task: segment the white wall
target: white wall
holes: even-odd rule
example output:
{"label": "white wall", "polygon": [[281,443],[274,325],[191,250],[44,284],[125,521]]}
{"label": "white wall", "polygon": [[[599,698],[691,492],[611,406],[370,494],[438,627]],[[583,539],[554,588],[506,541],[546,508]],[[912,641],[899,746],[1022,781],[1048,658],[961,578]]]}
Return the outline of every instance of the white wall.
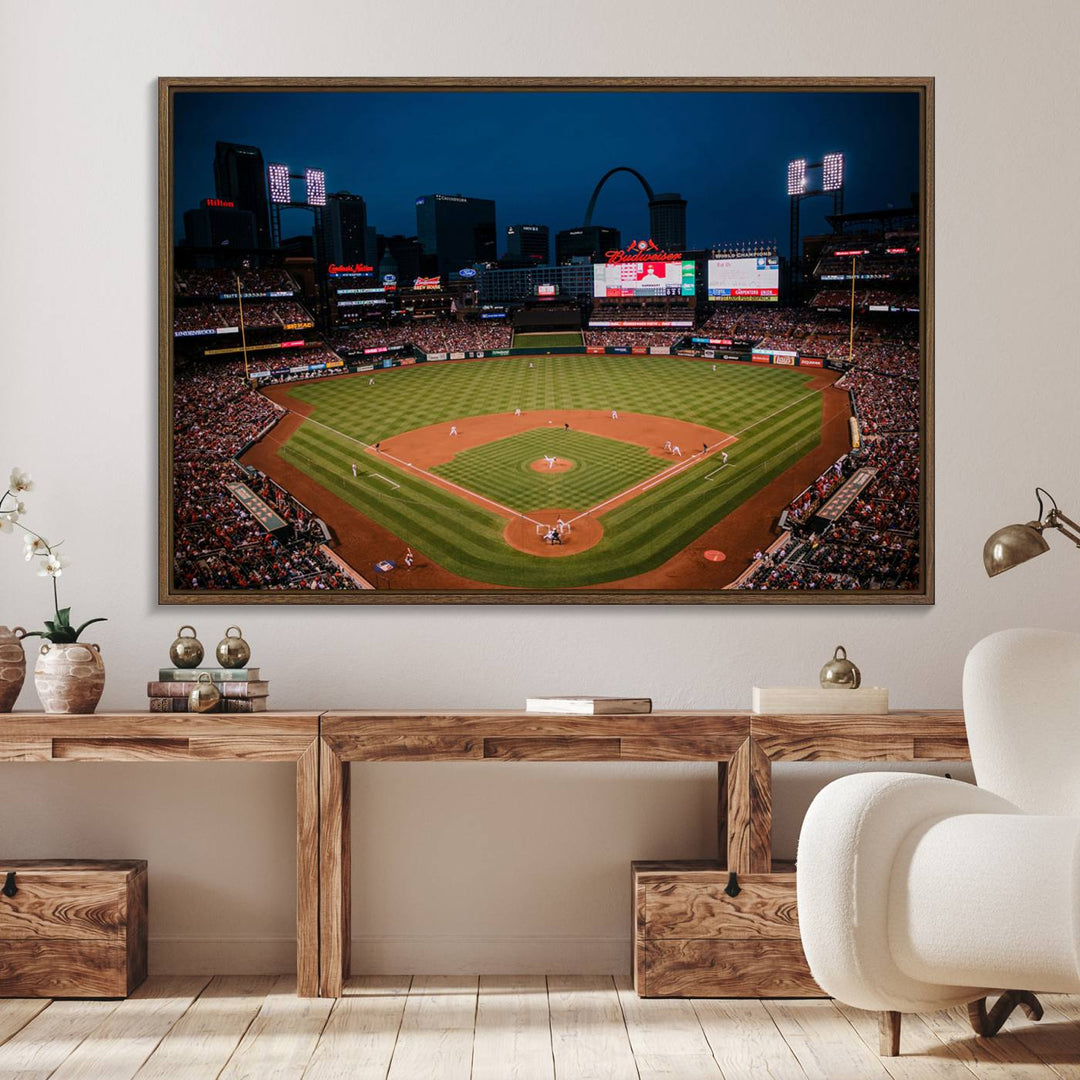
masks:
{"label": "white wall", "polygon": [[[2,0],[5,31],[0,41],[0,309],[0,469],[15,463],[34,470],[33,523],[64,538],[73,563],[62,584],[77,617],[110,616],[97,634],[110,668],[103,707],[136,708],[179,623],[193,620],[207,642],[238,620],[271,679],[277,707],[423,707],[516,705],[529,692],[650,693],[660,707],[748,706],[751,684],[810,680],[838,640],[846,644],[871,682],[889,685],[896,706],[958,705],[963,654],[983,634],[1010,625],[1074,626],[1080,562],[1066,547],[991,583],[979,565],[982,539],[1000,523],[1030,516],[1037,481],[1077,509],[1078,223],[1071,213],[1080,166],[1080,83],[1076,62],[1080,7],[1070,0],[941,0],[722,3],[717,0],[519,3],[232,0],[220,2]],[[156,605],[156,75],[930,75],[937,76],[937,597],[934,608],[636,608],[164,609]],[[629,859],[710,854],[714,770],[706,767],[411,765],[355,767],[357,956],[373,970],[608,970],[627,961]],[[0,856],[125,855],[151,859],[155,967],[285,967],[292,930],[292,777],[285,766],[6,766],[0,776]],[[23,565],[11,537],[0,537],[0,622],[33,624],[48,613],[47,587]],[[826,771],[814,766],[782,769],[778,786],[777,848],[791,852],[801,810]],[[37,705],[29,685],[19,705]]]}

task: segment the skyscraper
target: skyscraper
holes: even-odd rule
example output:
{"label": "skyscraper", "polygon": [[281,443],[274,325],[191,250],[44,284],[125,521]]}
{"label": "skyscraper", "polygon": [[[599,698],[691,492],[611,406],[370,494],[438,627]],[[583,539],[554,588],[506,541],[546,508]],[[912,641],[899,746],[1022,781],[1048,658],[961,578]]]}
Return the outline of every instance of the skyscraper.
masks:
{"label": "skyscraper", "polygon": [[512,224],[506,228],[506,254],[510,260],[517,261],[525,264],[532,263],[543,265],[548,263],[550,256],[550,240],[548,225],[524,224]]}
{"label": "skyscraper", "polygon": [[497,259],[495,201],[488,199],[481,199],[456,195],[432,194],[416,198],[417,234],[425,254],[436,256],[439,275],[447,275],[478,262],[493,262]]}
{"label": "skyscraper", "polygon": [[576,261],[590,261],[595,256],[617,249],[621,246],[620,231],[614,228],[594,225],[590,225],[568,230],[559,231],[556,236],[556,264],[563,265]]}
{"label": "skyscraper", "polygon": [[661,193],[652,195],[649,201],[651,239],[664,251],[681,252],[686,248],[686,210],[687,202],[677,193]]}
{"label": "skyscraper", "polygon": [[270,226],[264,163],[261,151],[256,147],[217,141],[213,168],[217,198],[232,202],[235,208],[252,211],[255,220],[258,247],[271,248]]}
{"label": "skyscraper", "polygon": [[[201,248],[222,247],[239,251],[250,250],[256,247],[256,231],[254,215],[250,211],[229,206],[215,206],[211,202],[222,202],[226,200],[203,200],[199,208],[185,211],[183,216],[185,239],[188,247]],[[198,265],[211,265],[213,262],[202,262]]]}
{"label": "skyscraper", "polygon": [[325,254],[328,262],[341,264],[374,263],[367,256],[367,226],[366,203],[362,196],[343,191],[328,195],[323,220],[326,248]]}

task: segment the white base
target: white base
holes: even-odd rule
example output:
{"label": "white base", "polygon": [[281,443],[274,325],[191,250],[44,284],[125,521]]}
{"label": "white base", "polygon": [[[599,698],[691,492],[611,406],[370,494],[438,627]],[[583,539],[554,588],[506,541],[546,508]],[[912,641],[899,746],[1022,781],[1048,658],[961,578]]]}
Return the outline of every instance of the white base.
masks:
{"label": "white base", "polygon": [[[420,973],[427,974],[630,974],[631,948],[629,938],[473,937],[455,935],[356,937],[352,942],[353,972],[360,974],[388,975]],[[155,975],[228,974],[275,974],[295,971],[295,940],[289,939],[151,938],[149,945],[150,973]]]}
{"label": "white base", "polygon": [[759,714],[797,714],[820,715],[853,714],[887,714],[889,709],[887,688],[873,687],[861,687],[857,689],[843,689],[814,687],[804,688],[763,688],[754,686],[753,692],[752,712]]}

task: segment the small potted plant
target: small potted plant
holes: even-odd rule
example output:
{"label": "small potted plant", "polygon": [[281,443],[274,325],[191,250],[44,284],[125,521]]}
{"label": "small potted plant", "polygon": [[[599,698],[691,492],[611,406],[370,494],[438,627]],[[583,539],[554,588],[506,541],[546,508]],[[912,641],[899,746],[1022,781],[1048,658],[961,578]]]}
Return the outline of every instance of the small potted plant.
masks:
{"label": "small potted plant", "polygon": [[57,582],[70,561],[57,550],[63,542],[51,544],[39,533],[27,527],[21,520],[27,510],[20,496],[31,491],[34,485],[28,473],[16,468],[10,474],[8,488],[0,499],[0,533],[10,533],[17,528],[24,533],[24,555],[26,561],[36,563],[38,576],[51,578],[54,603],[54,619],[44,621],[44,630],[28,632],[24,636],[44,638],[35,665],[35,684],[44,709],[48,713],[92,713],[101,697],[105,681],[105,670],[98,645],[79,642],[80,635],[91,624],[106,620],[95,617],[77,626],[70,624],[70,608],[60,608]]}

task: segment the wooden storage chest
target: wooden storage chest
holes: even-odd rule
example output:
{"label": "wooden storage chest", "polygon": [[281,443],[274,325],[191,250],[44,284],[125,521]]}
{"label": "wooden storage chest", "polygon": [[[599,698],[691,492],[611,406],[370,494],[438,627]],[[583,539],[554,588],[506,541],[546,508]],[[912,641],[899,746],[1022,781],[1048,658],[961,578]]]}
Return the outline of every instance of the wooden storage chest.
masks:
{"label": "wooden storage chest", "polygon": [[632,864],[634,917],[633,968],[635,990],[643,997],[816,997],[825,995],[812,978],[801,945],[798,926],[794,864],[773,862],[772,873],[737,875],[737,895],[728,895],[729,872],[714,861],[633,862]]}
{"label": "wooden storage chest", "polygon": [[0,997],[51,997],[110,998],[128,996],[147,976],[147,863],[143,860],[93,861],[63,860],[0,860]]}

